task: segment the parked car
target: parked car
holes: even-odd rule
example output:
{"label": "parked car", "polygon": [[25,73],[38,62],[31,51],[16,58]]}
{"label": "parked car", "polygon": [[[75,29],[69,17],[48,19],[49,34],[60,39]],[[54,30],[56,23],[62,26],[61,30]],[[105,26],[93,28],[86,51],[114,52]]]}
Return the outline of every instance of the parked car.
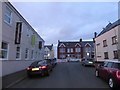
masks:
{"label": "parked car", "polygon": [[34,75],[39,75],[44,76],[46,76],[44,75],[49,76],[51,69],[52,69],[50,64],[45,60],[39,60],[41,61],[36,61],[31,64],[27,69],[27,73],[28,77],[30,77]]}
{"label": "parked car", "polygon": [[94,62],[93,59],[89,59],[85,58],[86,59],[82,59],[81,62],[83,66],[94,66]]}
{"label": "parked car", "polygon": [[50,66],[53,68],[55,66],[54,59],[45,59],[49,64],[50,62]]}
{"label": "parked car", "polygon": [[114,60],[112,61],[105,61],[104,64],[99,64],[96,68],[95,73],[96,77],[100,77],[104,79],[106,82],[107,80],[107,82],[109,86],[109,87],[113,89],[113,88],[120,87],[120,61],[116,61]]}

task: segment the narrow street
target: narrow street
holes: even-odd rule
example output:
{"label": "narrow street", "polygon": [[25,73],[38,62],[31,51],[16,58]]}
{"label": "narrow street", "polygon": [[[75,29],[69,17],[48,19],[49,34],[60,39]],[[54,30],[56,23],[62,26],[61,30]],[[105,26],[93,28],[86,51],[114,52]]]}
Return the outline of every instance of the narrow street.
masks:
{"label": "narrow street", "polygon": [[12,88],[109,88],[107,84],[108,83],[106,83],[102,80],[96,77],[95,78],[94,67],[88,67],[80,66],[82,65],[78,62],[68,62],[66,63],[58,63],[56,67],[54,68],[49,77],[39,77],[39,76],[31,78],[27,78],[21,82],[11,87]]}

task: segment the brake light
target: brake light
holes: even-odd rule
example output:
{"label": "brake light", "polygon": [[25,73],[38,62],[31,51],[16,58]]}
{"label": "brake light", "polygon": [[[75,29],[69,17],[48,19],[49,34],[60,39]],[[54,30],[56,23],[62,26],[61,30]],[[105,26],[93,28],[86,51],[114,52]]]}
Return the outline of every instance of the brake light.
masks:
{"label": "brake light", "polygon": [[45,69],[47,67],[45,66],[40,66],[39,68]]}
{"label": "brake light", "polygon": [[30,70],[29,66],[27,69],[28,70]]}
{"label": "brake light", "polygon": [[117,78],[120,78],[120,71],[117,71],[116,74]]}

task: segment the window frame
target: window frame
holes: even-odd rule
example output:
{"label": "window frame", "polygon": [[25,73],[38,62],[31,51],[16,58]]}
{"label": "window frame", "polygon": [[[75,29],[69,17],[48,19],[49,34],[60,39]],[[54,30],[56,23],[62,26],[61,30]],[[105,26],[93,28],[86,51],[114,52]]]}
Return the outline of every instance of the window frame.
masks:
{"label": "window frame", "polygon": [[[19,46],[17,46],[16,49],[16,55],[17,57],[17,53],[19,53],[19,57],[18,59],[16,56],[16,60],[20,60],[21,59],[21,47]],[[17,51],[17,47],[19,47],[20,48],[19,51]]]}
{"label": "window frame", "polygon": [[[4,50],[8,53],[7,54],[6,58],[0,58],[0,60],[8,60],[9,50],[9,43],[4,41],[3,40],[0,44],[1,44],[0,51],[1,53],[2,55],[2,52],[1,51]],[[2,44],[3,42],[7,44],[7,50],[3,49],[2,48]]]}
{"label": "window frame", "polygon": [[[108,52],[104,52],[104,59],[109,59],[109,57]],[[106,56],[107,54],[107,58]]]}
{"label": "window frame", "polygon": [[[12,22],[12,18],[13,14],[12,16],[12,10],[7,6],[6,6],[4,14],[4,19],[3,17],[4,21],[4,22],[11,26]],[[11,13],[11,15],[9,15],[11,16],[7,15],[6,11],[8,10],[8,8]],[[10,22],[8,22],[5,18],[6,17],[10,19]]]}

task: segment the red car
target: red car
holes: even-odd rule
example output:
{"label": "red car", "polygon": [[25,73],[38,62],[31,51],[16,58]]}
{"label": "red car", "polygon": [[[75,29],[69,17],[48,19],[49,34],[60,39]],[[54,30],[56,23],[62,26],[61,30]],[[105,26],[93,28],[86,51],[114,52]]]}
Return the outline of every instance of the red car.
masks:
{"label": "red car", "polygon": [[96,77],[100,77],[107,81],[108,84],[110,88],[116,88],[120,87],[120,61],[114,61],[116,60],[112,61],[106,61],[102,64],[100,64],[97,66],[96,67],[95,73]]}

